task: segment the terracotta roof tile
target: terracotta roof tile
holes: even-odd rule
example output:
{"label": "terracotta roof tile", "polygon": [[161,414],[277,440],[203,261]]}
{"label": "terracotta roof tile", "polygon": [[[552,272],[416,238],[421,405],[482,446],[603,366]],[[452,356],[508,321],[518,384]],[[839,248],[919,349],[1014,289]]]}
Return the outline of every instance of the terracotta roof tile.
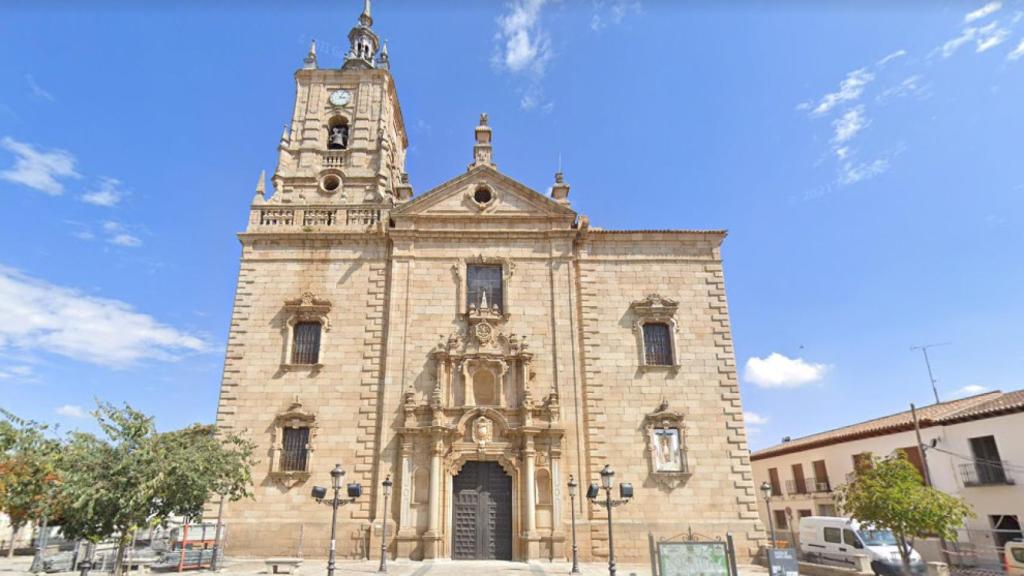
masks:
{"label": "terracotta roof tile", "polygon": [[[990,417],[1013,412],[1024,411],[1024,389],[1008,393],[995,391],[955,400],[925,406],[917,409],[919,423],[922,428]],[[751,458],[756,460],[793,452],[912,429],[914,421],[910,410],[831,430],[799,438],[767,448],[753,452]]]}

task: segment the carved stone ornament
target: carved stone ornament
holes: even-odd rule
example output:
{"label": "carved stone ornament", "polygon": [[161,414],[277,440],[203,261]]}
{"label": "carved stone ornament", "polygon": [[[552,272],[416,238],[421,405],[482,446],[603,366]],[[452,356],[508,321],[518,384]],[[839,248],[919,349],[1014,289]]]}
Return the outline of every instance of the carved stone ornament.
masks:
{"label": "carved stone ornament", "polygon": [[302,321],[318,321],[322,323],[325,331],[330,330],[329,317],[329,313],[331,309],[331,302],[327,300],[317,298],[315,294],[311,291],[305,291],[299,298],[285,301],[284,310],[289,313],[289,324]]}
{"label": "carved stone ornament", "polygon": [[629,307],[636,313],[641,315],[674,316],[678,308],[679,302],[671,299],[665,298],[656,293],[651,293],[641,300],[633,301]]}
{"label": "carved stone ornament", "polygon": [[684,483],[692,474],[687,458],[685,443],[685,429],[684,414],[669,409],[667,401],[663,401],[657,410],[646,415],[643,421],[642,428],[647,450],[651,476],[654,481],[667,489],[671,490]]}
{"label": "carved stone ornament", "polygon": [[494,425],[491,420],[484,416],[479,416],[474,422],[472,432],[472,439],[477,444],[478,448],[483,449],[488,442],[493,442],[493,429]]}
{"label": "carved stone ornament", "polygon": [[496,335],[496,331],[490,323],[484,321],[477,324],[473,327],[473,334],[479,342],[481,346],[485,346],[489,347],[494,345]]}

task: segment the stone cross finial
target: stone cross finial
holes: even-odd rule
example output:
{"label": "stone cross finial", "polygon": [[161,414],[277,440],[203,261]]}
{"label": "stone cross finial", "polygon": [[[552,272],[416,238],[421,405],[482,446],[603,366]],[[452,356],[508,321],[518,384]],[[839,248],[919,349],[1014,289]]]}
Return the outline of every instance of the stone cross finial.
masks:
{"label": "stone cross finial", "polygon": [[488,124],[488,114],[485,112],[480,114],[480,118],[479,123],[480,126],[487,126]]}

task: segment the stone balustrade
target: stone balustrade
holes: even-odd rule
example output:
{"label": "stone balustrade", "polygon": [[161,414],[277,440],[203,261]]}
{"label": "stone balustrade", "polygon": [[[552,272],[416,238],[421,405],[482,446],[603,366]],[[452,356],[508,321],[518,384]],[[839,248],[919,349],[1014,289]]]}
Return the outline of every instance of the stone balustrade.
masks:
{"label": "stone balustrade", "polygon": [[257,206],[252,209],[248,228],[248,232],[298,232],[321,231],[357,231],[373,227],[383,220],[387,220],[387,211],[376,207],[347,207],[316,205],[297,206]]}
{"label": "stone balustrade", "polygon": [[322,168],[340,168],[347,165],[347,150],[328,150],[323,152],[322,159]]}

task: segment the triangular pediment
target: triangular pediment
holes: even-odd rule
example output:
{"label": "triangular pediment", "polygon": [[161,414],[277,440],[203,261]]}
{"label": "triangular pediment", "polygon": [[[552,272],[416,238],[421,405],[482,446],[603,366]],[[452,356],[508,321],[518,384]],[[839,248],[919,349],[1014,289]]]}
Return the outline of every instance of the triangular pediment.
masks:
{"label": "triangular pediment", "polygon": [[440,185],[392,211],[392,217],[398,219],[405,217],[465,217],[474,216],[525,219],[575,219],[576,213],[566,205],[560,203],[499,172],[490,166],[480,165],[459,176]]}

